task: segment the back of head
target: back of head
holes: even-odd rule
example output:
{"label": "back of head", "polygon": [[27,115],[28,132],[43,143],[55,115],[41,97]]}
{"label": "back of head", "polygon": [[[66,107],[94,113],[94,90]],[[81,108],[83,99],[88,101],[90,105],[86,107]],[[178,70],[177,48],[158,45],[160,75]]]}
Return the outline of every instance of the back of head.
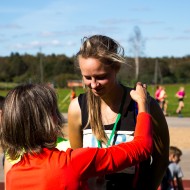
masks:
{"label": "back of head", "polygon": [[174,146],[170,146],[169,151],[169,155],[171,155],[178,156],[178,157],[182,156],[182,152],[178,147]]}
{"label": "back of head", "polygon": [[34,153],[39,153],[43,147],[52,148],[56,146],[56,142],[57,136],[61,131],[61,126],[63,123],[63,118],[62,114],[58,111],[56,95],[54,90],[49,86],[34,84],[24,84],[26,85],[21,85],[9,91],[6,97],[4,106],[2,112],[2,120],[0,132],[1,144],[4,150],[6,150],[10,157],[10,158],[14,159],[18,157],[21,153],[25,152]]}

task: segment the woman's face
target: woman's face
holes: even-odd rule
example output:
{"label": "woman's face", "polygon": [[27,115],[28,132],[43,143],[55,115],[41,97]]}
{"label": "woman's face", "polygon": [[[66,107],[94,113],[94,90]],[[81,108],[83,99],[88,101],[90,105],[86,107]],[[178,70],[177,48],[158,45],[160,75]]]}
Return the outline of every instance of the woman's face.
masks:
{"label": "woman's face", "polygon": [[111,92],[113,88],[116,84],[116,71],[110,67],[106,66],[103,64],[98,60],[94,58],[84,58],[80,56],[79,59],[79,64],[84,83],[87,87],[91,89],[94,94],[94,95],[102,97],[106,95]]}

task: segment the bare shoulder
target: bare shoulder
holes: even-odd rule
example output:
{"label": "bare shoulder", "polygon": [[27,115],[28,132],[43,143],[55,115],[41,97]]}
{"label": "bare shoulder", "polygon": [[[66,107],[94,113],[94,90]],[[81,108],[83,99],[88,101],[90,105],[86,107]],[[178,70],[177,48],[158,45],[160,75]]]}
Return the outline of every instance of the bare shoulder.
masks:
{"label": "bare shoulder", "polygon": [[77,97],[71,101],[69,106],[68,109],[68,122],[73,122],[73,119],[76,123],[76,121],[80,122],[81,118],[81,112],[80,107],[78,101],[78,97]]}
{"label": "bare shoulder", "polygon": [[81,112],[80,107],[78,101],[78,97],[74,99],[73,99],[70,104],[68,110],[68,135],[71,147],[74,149],[78,148],[83,146],[82,142],[82,131],[81,116]]}

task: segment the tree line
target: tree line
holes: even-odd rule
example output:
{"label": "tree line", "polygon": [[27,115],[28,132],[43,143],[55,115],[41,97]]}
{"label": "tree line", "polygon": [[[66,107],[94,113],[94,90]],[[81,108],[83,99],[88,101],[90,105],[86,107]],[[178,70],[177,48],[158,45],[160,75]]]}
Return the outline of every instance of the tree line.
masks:
{"label": "tree line", "polygon": [[[23,83],[27,82],[36,83],[42,82],[41,83],[49,82],[53,83],[57,87],[67,87],[67,80],[81,80],[81,76],[80,72],[75,65],[75,57],[68,57],[64,54],[60,55],[50,54],[52,55],[47,55],[40,53],[35,55],[25,54],[21,55],[17,53],[12,53],[8,56],[0,57],[0,82],[6,82]],[[186,56],[182,57],[157,57],[153,58],[149,57],[139,57],[139,73],[138,78],[135,77],[135,62],[134,58],[130,57],[126,57],[127,62],[126,65],[122,65],[119,75],[119,80],[126,84],[131,85],[137,80],[139,80],[148,84],[165,84],[184,83],[188,83],[190,80],[190,56]]]}

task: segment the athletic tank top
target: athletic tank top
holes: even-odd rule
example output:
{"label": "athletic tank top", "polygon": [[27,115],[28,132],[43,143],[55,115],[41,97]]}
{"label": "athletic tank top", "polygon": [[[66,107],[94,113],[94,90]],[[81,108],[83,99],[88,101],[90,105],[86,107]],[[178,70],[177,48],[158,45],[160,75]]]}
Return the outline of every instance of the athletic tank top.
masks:
{"label": "athletic tank top", "polygon": [[[106,175],[107,184],[107,188],[105,189],[109,189],[112,188],[108,186],[115,186],[119,185],[117,189],[121,186],[125,189],[132,190],[142,190],[143,188],[148,190],[150,188],[144,187],[147,186],[147,177],[150,173],[149,174],[149,169],[150,161],[148,160],[143,162],[138,166],[133,166],[114,174]],[[131,88],[125,87],[124,87],[126,91],[126,97],[125,101],[127,101],[127,109],[123,108],[122,116],[118,123],[115,135],[111,143],[111,145],[115,144],[119,144],[123,142],[127,142],[133,140],[136,123],[136,119],[137,113],[138,111],[136,102],[131,98],[130,94]],[[81,111],[82,120],[83,138],[83,147],[98,147],[98,144],[96,139],[92,133],[91,126],[89,125],[84,129],[87,123],[88,119],[87,97],[86,93],[79,95],[78,100]],[[111,134],[112,130],[114,126],[114,123],[109,125],[105,125],[105,132],[109,138]],[[139,176],[141,176],[141,177],[139,181]],[[135,186],[137,188],[132,188]]]}

